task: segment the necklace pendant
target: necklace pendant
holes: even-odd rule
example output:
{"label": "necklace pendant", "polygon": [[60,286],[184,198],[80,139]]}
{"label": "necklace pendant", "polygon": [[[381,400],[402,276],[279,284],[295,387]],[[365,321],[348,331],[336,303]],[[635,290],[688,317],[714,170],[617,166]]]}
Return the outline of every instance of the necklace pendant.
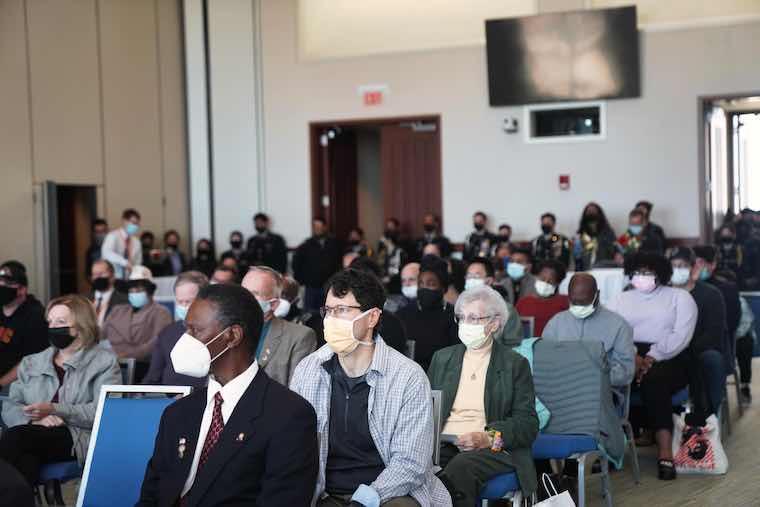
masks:
{"label": "necklace pendant", "polygon": [[476,380],[476,375],[477,374],[473,373],[470,378],[472,379],[470,380],[474,380],[472,381]]}

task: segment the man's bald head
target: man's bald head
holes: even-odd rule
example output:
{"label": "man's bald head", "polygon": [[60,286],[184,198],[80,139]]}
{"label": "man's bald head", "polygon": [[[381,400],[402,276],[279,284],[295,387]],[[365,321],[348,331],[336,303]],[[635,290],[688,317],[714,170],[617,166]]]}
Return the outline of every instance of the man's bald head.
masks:
{"label": "man's bald head", "polygon": [[596,297],[598,288],[595,278],[591,275],[587,273],[576,273],[571,279],[569,283],[568,294],[571,305],[586,306],[592,304]]}
{"label": "man's bald head", "polygon": [[401,273],[401,277],[402,285],[408,286],[409,285],[416,285],[418,279],[420,268],[420,264],[416,262],[412,262],[407,264],[402,268]]}

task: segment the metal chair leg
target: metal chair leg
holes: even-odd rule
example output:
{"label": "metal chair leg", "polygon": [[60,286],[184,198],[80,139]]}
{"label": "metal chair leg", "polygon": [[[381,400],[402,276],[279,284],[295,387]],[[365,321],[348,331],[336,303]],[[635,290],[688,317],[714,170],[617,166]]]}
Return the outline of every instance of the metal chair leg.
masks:
{"label": "metal chair leg", "polygon": [[634,479],[636,485],[640,484],[640,468],[637,450],[634,436],[632,427],[629,421],[625,420],[627,421],[623,421],[623,426],[626,437],[628,441],[628,446],[631,452],[632,464]]}
{"label": "metal chair leg", "polygon": [[607,507],[612,507],[612,500],[611,483],[609,473],[609,462],[606,456],[602,456],[600,462],[601,460],[601,468],[602,496],[606,499]]}
{"label": "metal chair leg", "polygon": [[578,468],[578,500],[579,502],[578,507],[585,507],[585,467],[586,455],[584,454],[577,458]]}

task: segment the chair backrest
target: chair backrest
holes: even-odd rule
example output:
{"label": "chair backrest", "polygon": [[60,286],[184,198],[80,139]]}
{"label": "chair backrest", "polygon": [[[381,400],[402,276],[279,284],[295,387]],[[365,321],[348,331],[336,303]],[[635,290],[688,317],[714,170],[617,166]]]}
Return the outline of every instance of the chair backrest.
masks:
{"label": "chair backrest", "polygon": [[410,359],[414,360],[415,358],[415,347],[416,343],[415,340],[407,340],[406,343],[405,355]]}
{"label": "chair backrest", "polygon": [[433,410],[434,438],[433,442],[434,446],[433,451],[433,465],[438,466],[440,462],[440,439],[442,418],[441,414],[442,408],[442,391],[438,390],[432,390],[432,406]]}
{"label": "chair backrest", "polygon": [[[165,408],[176,400],[174,396],[187,396],[192,388],[185,386],[108,386],[101,387],[99,399],[82,480],[76,506],[100,507],[117,504],[124,505],[133,505],[137,502],[147,463],[152,454],[160,420]],[[130,397],[149,393],[150,397]]]}
{"label": "chair backrest", "polygon": [[124,385],[133,385],[134,383],[135,371],[136,359],[132,358],[122,358],[118,360],[122,375],[122,381]]}
{"label": "chair backrest", "polygon": [[618,459],[624,453],[624,439],[619,414],[614,404],[609,378],[609,367],[603,344],[599,341],[582,341],[575,339],[566,340],[538,340],[534,346],[533,375],[536,394],[552,414],[549,423],[543,431],[550,434],[576,434],[593,436],[602,444],[611,457]]}
{"label": "chair backrest", "polygon": [[530,338],[534,337],[535,321],[534,316],[524,316],[526,317],[521,316],[520,318],[523,330],[523,338]]}

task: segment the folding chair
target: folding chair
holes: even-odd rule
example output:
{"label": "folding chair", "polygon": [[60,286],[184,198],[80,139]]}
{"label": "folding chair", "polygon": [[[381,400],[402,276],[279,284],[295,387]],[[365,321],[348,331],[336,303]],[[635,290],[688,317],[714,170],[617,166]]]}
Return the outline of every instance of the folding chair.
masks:
{"label": "folding chair", "polygon": [[527,316],[525,317],[521,316],[520,318],[523,330],[523,334],[524,338],[530,338],[534,337],[535,322],[535,318],[531,316]]}
{"label": "folding chair", "polygon": [[633,464],[632,471],[634,476],[635,484],[640,484],[640,467],[633,428],[630,422],[630,410],[631,386],[627,385],[624,394],[613,389],[613,396],[622,396],[623,398],[620,404],[623,408],[621,417],[621,421],[626,438],[626,447],[630,450]]}
{"label": "folding chair", "polygon": [[101,390],[77,503],[77,507],[96,507],[116,505],[134,505],[138,500],[147,462],[152,454],[160,419],[166,407],[175,401],[174,396],[187,396],[192,388],[185,386],[103,386]]}
{"label": "folding chair", "polygon": [[122,381],[124,385],[134,385],[136,359],[132,358],[123,358],[118,360],[122,375]]}

